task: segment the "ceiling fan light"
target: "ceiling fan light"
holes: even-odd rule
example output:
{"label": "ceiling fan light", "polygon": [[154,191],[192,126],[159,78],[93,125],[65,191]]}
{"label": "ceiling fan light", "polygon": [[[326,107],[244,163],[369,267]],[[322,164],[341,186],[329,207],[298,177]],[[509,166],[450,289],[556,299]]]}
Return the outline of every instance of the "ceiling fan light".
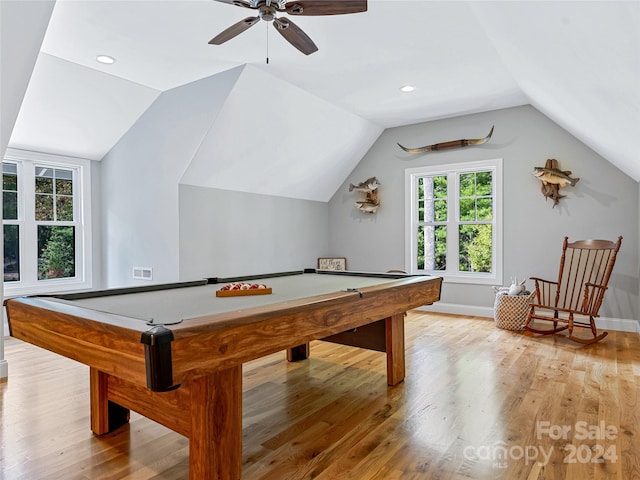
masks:
{"label": "ceiling fan light", "polygon": [[410,93],[414,91],[415,91],[416,87],[415,86],[410,84],[407,84],[400,87],[401,92],[406,93]]}
{"label": "ceiling fan light", "polygon": [[111,64],[115,63],[116,59],[113,57],[106,55],[101,54],[96,56],[96,60],[99,62],[103,64]]}

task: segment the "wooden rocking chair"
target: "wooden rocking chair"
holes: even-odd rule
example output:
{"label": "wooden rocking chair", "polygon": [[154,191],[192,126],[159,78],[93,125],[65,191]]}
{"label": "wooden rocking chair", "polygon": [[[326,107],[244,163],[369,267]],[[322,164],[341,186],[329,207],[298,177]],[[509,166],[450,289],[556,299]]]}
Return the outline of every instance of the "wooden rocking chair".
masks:
{"label": "wooden rocking chair", "polygon": [[[531,277],[535,282],[535,294],[524,328],[531,332],[541,334],[552,334],[568,329],[568,339],[584,344],[591,344],[599,341],[606,337],[609,332],[597,333],[595,322],[609,281],[622,240],[621,235],[616,242],[601,240],[582,240],[569,243],[566,236],[564,240],[557,282]],[[574,336],[575,326],[590,328],[593,338],[582,338]],[[547,330],[533,327],[533,320],[553,321],[553,328]]]}

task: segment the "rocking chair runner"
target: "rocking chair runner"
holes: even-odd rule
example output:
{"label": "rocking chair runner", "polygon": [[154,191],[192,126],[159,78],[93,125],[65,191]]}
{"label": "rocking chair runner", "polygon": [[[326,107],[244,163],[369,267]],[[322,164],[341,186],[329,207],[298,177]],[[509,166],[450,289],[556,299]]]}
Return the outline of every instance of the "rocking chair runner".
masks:
{"label": "rocking chair runner", "polygon": [[[566,236],[564,240],[557,282],[531,277],[535,282],[535,298],[530,305],[530,309],[525,325],[526,330],[540,334],[552,334],[568,329],[568,339],[584,344],[591,344],[599,341],[606,337],[608,332],[598,334],[595,323],[608,283],[622,240],[621,235],[616,242],[601,240],[582,240],[569,243]],[[593,338],[582,338],[574,336],[575,326],[590,328]],[[553,329],[539,329],[532,326],[533,320],[553,321]]]}

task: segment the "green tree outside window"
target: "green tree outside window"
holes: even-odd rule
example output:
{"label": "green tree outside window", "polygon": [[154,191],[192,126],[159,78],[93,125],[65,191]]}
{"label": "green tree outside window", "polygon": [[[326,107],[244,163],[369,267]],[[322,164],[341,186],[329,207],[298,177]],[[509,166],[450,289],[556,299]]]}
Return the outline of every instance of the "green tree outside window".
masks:
{"label": "green tree outside window", "polygon": [[[491,171],[463,172],[457,177],[458,241],[458,271],[463,272],[474,272],[491,273],[493,261],[493,230],[492,226],[493,214],[493,176]],[[437,271],[445,271],[447,267],[447,235],[453,213],[448,174],[418,177],[417,194],[417,266],[418,270]]]}

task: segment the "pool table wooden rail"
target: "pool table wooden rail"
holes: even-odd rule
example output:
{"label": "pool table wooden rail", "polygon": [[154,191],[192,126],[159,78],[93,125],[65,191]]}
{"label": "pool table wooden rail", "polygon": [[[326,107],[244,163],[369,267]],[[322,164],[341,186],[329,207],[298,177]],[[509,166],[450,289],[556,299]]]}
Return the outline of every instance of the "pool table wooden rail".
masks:
{"label": "pool table wooden rail", "polygon": [[[301,344],[362,326],[438,300],[440,292],[440,282],[425,282],[423,276],[394,279],[391,289],[387,283],[363,288],[356,292],[340,292],[292,300],[243,310],[220,313],[187,320],[179,324],[170,326],[174,336],[172,344],[173,379],[176,384]],[[65,356],[142,386],[147,386],[144,347],[140,341],[141,334],[150,328],[144,321],[49,300],[45,297],[28,297],[7,300],[12,336]]]}
{"label": "pool table wooden rail", "polygon": [[120,376],[142,385],[146,385],[144,346],[140,341],[142,333],[150,328],[143,321],[133,322],[128,318],[84,308],[53,302],[43,297],[28,297],[5,300],[5,304],[8,312],[10,335],[19,339],[114,375]]}
{"label": "pool table wooden rail", "polygon": [[[395,281],[393,287],[374,286],[362,288],[357,292],[340,292],[277,303],[240,312],[231,312],[197,319],[173,329],[175,337],[173,344],[174,363],[178,365],[173,375],[181,379],[182,369],[191,377],[209,373],[214,370],[249,361],[282,350],[368,324],[438,300],[440,295],[440,284],[436,282],[425,283],[419,276]],[[194,350],[208,352],[209,358],[195,357],[190,353]],[[224,324],[225,328],[218,330],[219,324]]]}

